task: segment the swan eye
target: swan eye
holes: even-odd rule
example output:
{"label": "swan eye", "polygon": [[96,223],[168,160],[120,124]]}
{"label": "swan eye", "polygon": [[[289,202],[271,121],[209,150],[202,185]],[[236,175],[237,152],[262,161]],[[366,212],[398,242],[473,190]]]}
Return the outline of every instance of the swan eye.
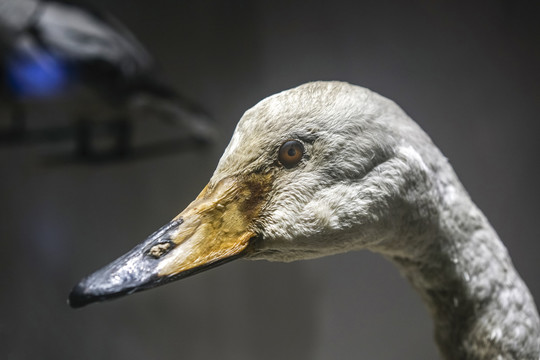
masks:
{"label": "swan eye", "polygon": [[286,168],[291,168],[298,164],[302,158],[304,154],[304,147],[302,143],[296,140],[289,140],[282,144],[279,150],[278,157],[279,162]]}

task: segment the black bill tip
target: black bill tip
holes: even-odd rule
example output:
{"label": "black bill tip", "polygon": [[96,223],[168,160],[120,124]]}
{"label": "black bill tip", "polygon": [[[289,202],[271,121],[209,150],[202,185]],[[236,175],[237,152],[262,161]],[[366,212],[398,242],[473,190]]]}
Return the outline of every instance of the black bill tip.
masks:
{"label": "black bill tip", "polygon": [[99,302],[123,296],[138,291],[143,290],[146,288],[144,284],[130,285],[132,286],[126,285],[120,289],[98,289],[93,283],[92,285],[88,284],[88,278],[85,278],[73,288],[68,297],[68,305],[72,308],[80,308],[92,303]]}
{"label": "black bill tip", "polygon": [[79,308],[84,306],[95,301],[93,296],[86,294],[85,295],[84,288],[79,284],[77,284],[72,290],[69,295],[68,300],[68,304],[73,308]]}
{"label": "black bill tip", "polygon": [[73,308],[79,308],[92,303],[119,297],[159,285],[164,280],[157,275],[157,269],[159,258],[166,255],[174,246],[170,239],[171,235],[182,222],[182,218],[170,222],[151,235],[147,240],[113,262],[81,280],[72,290],[68,298],[68,304]]}
{"label": "black bill tip", "polygon": [[73,288],[68,297],[68,304],[73,308],[79,308],[92,303],[111,299],[156,286],[160,283],[160,278],[156,275],[155,266],[156,261],[143,254],[138,248],[134,251],[125,255],[119,259],[98,271],[83,279]]}

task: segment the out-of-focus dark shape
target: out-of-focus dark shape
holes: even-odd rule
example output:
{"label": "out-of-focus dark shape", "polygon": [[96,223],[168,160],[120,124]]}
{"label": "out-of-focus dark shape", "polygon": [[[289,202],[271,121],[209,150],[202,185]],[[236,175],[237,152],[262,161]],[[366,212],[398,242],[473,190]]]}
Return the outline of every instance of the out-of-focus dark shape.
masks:
{"label": "out-of-focus dark shape", "polygon": [[[78,156],[91,157],[99,153],[94,144],[100,137],[113,138],[112,150],[107,155],[125,155],[131,151],[131,137],[134,123],[140,121],[162,120],[175,125],[184,140],[193,140],[199,144],[209,142],[214,136],[212,122],[207,114],[201,107],[179,95],[159,72],[153,59],[142,45],[125,27],[109,14],[66,2],[29,0],[0,0],[0,46],[2,57],[2,99],[10,109],[10,121],[0,129],[0,143],[21,143],[48,140],[76,139]],[[62,110],[75,125],[61,127],[39,126],[40,131],[30,131],[27,121],[26,108],[35,103]]]}

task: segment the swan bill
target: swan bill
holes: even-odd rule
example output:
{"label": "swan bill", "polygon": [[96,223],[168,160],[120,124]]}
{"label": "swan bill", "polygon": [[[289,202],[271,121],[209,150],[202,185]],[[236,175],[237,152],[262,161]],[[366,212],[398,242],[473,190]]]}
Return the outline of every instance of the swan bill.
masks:
{"label": "swan bill", "polygon": [[199,196],[182,212],[170,222],[161,228],[136,247],[110,264],[81,280],[73,289],[69,296],[68,302],[73,308],[81,307],[91,303],[114,298],[151,288],[191,275],[242,257],[248,252],[250,241],[256,237],[256,233],[249,227],[257,216],[264,202],[264,195],[271,182],[268,176],[260,175],[253,175],[241,178],[231,177],[223,179],[215,184],[211,183],[205,187]]}

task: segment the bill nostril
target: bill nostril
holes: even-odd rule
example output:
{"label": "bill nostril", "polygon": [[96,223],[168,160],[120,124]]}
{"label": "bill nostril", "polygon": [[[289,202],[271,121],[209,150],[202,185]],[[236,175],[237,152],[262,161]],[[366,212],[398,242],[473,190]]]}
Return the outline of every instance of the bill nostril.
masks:
{"label": "bill nostril", "polygon": [[160,258],[171,251],[176,245],[175,243],[169,240],[162,242],[152,246],[146,253],[146,255],[151,257],[155,259],[159,259]]}
{"label": "bill nostril", "polygon": [[145,255],[155,259],[158,259],[165,255],[177,246],[172,240],[177,233],[179,226],[184,222],[182,218],[178,218],[163,226],[149,237],[150,241],[150,245],[148,249],[144,252]]}

